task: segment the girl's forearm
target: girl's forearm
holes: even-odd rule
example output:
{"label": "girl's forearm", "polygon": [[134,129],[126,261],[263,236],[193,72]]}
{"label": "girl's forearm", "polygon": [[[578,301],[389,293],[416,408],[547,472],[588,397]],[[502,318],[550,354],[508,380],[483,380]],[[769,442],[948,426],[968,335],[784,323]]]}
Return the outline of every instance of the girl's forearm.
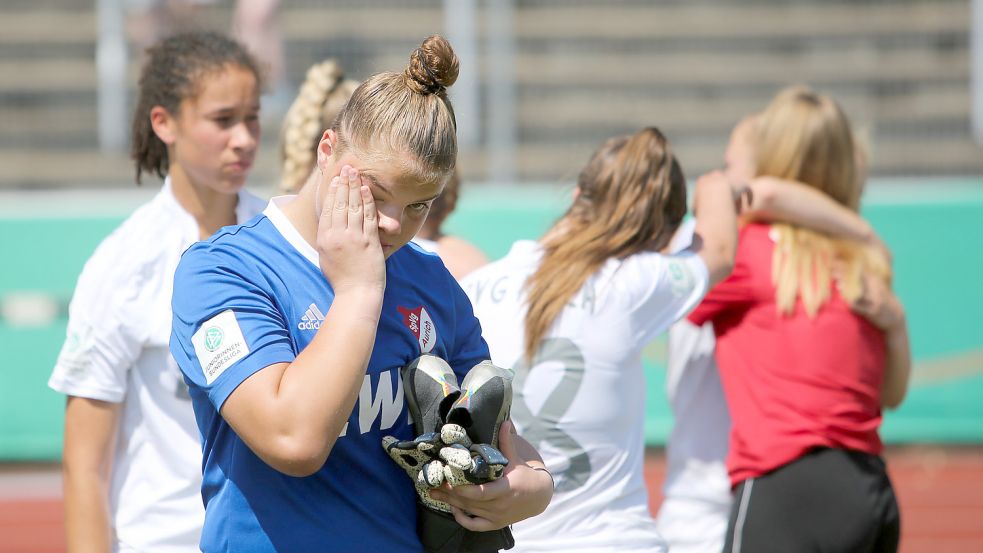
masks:
{"label": "girl's forearm", "polygon": [[70,396],[66,402],[63,456],[63,485],[67,550],[71,553],[111,551],[114,539],[109,506],[109,483],[122,404]]}
{"label": "girl's forearm", "polygon": [[373,348],[381,309],[382,291],[350,290],[335,296],[322,324],[311,343],[290,363],[280,363],[266,367],[243,381],[227,399],[222,408],[222,415],[255,453],[273,468],[293,476],[306,476],[314,473],[323,465],[352,412],[362,384]]}
{"label": "girl's forearm", "polygon": [[112,532],[109,518],[108,491],[107,481],[97,472],[64,468],[64,500],[66,543],[68,553],[105,553],[112,550]]}
{"label": "girl's forearm", "polygon": [[752,203],[746,215],[754,219],[790,223],[833,236],[868,243],[876,241],[876,235],[869,223],[852,210],[840,204],[819,190],[797,182],[783,180],[771,177],[759,177],[751,180],[748,184],[752,191]]}
{"label": "girl's forearm", "polygon": [[884,407],[895,408],[899,406],[905,397],[910,379],[911,367],[911,356],[909,336],[906,320],[902,312],[899,319],[899,323],[890,328],[885,330],[886,352],[885,372],[883,381],[881,403]]}

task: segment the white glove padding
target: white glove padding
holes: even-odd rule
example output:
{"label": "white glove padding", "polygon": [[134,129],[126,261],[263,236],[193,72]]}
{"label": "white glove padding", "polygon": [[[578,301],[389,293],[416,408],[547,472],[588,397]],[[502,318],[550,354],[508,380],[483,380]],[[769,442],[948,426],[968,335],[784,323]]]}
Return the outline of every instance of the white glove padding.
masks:
{"label": "white glove padding", "polygon": [[[432,460],[419,476],[421,482],[432,487],[437,487],[445,480],[452,486],[485,483],[500,478],[508,461],[500,451],[487,444],[473,444],[465,429],[457,424],[447,423],[440,428],[440,439],[446,446],[439,449],[438,460]],[[442,465],[442,471],[438,470],[438,464]]]}
{"label": "white glove padding", "polygon": [[458,444],[440,449],[439,455],[444,464],[444,479],[452,486],[486,483],[500,478],[503,474],[508,461],[500,451],[486,444],[475,444],[468,448]]}
{"label": "white glove padding", "polygon": [[438,487],[445,481],[454,486],[485,483],[501,477],[508,462],[501,452],[487,444],[472,444],[464,428],[455,424],[443,424],[439,433],[428,433],[408,441],[402,441],[390,436],[384,437],[382,444],[389,455],[412,479],[422,502],[429,507],[446,512],[450,512],[449,506],[430,498],[427,490]]}
{"label": "white glove padding", "polygon": [[464,446],[466,448],[471,446],[472,442],[465,429],[461,426],[457,424],[449,424],[444,424],[440,430],[440,438],[443,443],[449,446],[455,444]]}
{"label": "white glove padding", "polygon": [[425,466],[433,462],[437,451],[431,440],[435,437],[440,441],[436,433],[430,433],[421,436],[414,440],[401,441],[391,436],[385,436],[382,440],[382,445],[393,461],[405,471],[414,483],[417,494],[424,506],[430,509],[447,513],[451,513],[451,509],[449,504],[432,499],[429,494],[430,488],[420,477]]}

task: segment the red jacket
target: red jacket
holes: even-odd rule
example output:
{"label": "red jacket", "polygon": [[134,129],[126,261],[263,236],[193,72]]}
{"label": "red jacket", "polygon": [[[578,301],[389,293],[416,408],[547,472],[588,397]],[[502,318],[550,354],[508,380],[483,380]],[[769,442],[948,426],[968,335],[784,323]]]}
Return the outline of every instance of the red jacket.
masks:
{"label": "red jacket", "polygon": [[795,460],[814,447],[823,446],[879,454],[883,448],[877,431],[881,421],[880,395],[885,361],[885,345],[882,331],[852,312],[833,285],[831,297],[813,320],[807,316],[800,302],[791,316],[780,316],[775,305],[775,289],[770,279],[774,244],[768,224],[749,224],[741,230],[734,272],[714,288],[688,318],[698,325],[712,320],[717,338],[716,355],[733,424],[727,462],[732,485],[764,474]]}

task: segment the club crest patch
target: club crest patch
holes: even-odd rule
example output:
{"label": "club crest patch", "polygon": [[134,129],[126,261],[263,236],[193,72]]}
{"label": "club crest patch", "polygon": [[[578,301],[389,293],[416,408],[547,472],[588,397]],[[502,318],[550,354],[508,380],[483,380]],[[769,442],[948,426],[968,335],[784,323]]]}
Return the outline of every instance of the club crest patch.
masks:
{"label": "club crest patch", "polygon": [[670,287],[672,294],[677,297],[685,296],[690,294],[695,286],[696,280],[688,265],[678,260],[670,258],[667,269],[668,270]]}
{"label": "club crest patch", "polygon": [[421,306],[414,308],[406,308],[401,306],[397,306],[397,310],[403,315],[403,322],[410,330],[418,340],[420,347],[421,353],[428,353],[432,351],[436,343],[437,334],[435,326],[425,307]]}
{"label": "club crest patch", "polygon": [[58,357],[57,364],[59,370],[64,371],[65,375],[72,378],[82,378],[88,375],[92,365],[94,334],[92,326],[82,326],[69,329],[65,342]]}

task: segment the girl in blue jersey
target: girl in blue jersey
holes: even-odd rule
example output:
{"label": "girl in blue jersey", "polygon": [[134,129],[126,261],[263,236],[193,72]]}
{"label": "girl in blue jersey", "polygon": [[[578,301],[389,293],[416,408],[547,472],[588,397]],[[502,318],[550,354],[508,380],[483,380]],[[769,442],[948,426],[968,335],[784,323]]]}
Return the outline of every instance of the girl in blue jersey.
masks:
{"label": "girl in blue jersey", "polygon": [[[444,358],[460,377],[489,353],[466,296],[437,257],[409,244],[454,169],[457,151],[454,115],[445,91],[457,78],[458,61],[446,40],[434,35],[413,52],[406,72],[377,74],[360,85],[318,145],[315,171],[297,196],[274,197],[262,216],[189,248],[176,271],[171,349],[187,379],[203,441],[205,521],[201,544],[202,551],[422,551],[417,534],[414,485],[380,447],[383,434],[411,440],[414,436],[403,399],[399,368],[424,352]],[[499,446],[511,462],[503,479],[488,484],[437,490],[433,495],[453,505],[456,520],[471,531],[495,530],[543,511],[552,495],[552,482],[536,452],[522,439],[504,430]]]}

